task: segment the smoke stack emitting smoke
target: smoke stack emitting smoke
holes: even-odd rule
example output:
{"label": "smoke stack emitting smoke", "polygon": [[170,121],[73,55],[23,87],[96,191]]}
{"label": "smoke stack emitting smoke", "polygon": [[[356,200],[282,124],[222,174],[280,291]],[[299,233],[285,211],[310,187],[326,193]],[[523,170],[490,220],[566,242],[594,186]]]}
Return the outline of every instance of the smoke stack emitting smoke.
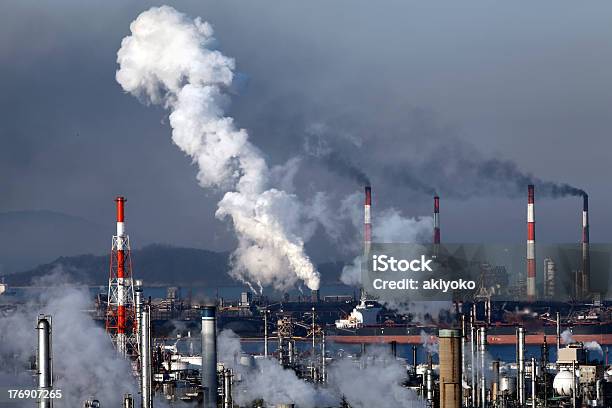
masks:
{"label": "smoke stack emitting smoke", "polygon": [[242,281],[255,283],[259,286],[272,285],[278,289],[285,289],[294,285],[298,280],[303,280],[310,289],[318,289],[320,278],[311,261],[304,252],[304,233],[311,218],[306,207],[293,194],[271,187],[270,170],[258,149],[249,142],[247,131],[236,127],[232,118],[223,115],[229,101],[225,91],[231,87],[235,68],[234,60],[213,49],[214,40],[212,26],[198,18],[192,20],[167,5],[143,12],[130,25],[131,35],[123,39],[117,60],[120,67],[115,77],[124,90],[151,103],[161,105],[170,111],[169,117],[173,142],[198,165],[197,179],[202,187],[223,189],[226,193],[218,205],[216,216],[221,219],[231,217],[238,239],[238,247],[232,256],[232,275]]}
{"label": "smoke stack emitting smoke", "polygon": [[530,301],[535,300],[536,282],[536,268],[535,245],[535,213],[534,211],[535,199],[534,185],[530,184],[528,187],[527,221],[527,296]]}

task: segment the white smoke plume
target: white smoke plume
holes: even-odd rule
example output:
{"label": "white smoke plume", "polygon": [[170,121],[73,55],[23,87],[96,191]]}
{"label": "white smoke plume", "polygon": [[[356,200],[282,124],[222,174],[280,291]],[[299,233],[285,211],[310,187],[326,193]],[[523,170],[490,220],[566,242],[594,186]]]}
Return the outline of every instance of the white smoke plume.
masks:
{"label": "white smoke plume", "polygon": [[420,408],[426,406],[425,402],[418,397],[413,391],[402,386],[401,383],[406,376],[406,367],[399,361],[391,356],[387,347],[371,347],[361,358],[362,362],[349,359],[342,359],[333,363],[328,370],[328,377],[329,387],[339,395],[344,396],[352,408],[365,408],[383,406],[387,407]]}
{"label": "white smoke plume", "polygon": [[362,358],[363,362],[347,358],[332,362],[328,368],[328,382],[325,389],[299,379],[293,370],[282,368],[276,359],[258,360],[254,369],[235,364],[236,359],[242,352],[238,336],[230,330],[223,330],[219,336],[219,358],[227,367],[231,367],[241,380],[234,385],[234,400],[240,405],[249,405],[253,400],[263,399],[269,407],[284,403],[293,403],[302,408],[314,408],[318,406],[337,406],[343,395],[353,408],[363,408],[375,406],[387,406],[408,408],[425,407],[423,401],[418,399],[415,393],[401,385],[406,376],[406,368],[402,363],[391,356],[387,347],[371,347]]}
{"label": "white smoke plume", "polygon": [[[36,355],[37,341],[36,323],[38,314],[52,315],[52,340],[54,389],[62,390],[62,398],[55,401],[53,406],[70,408],[82,406],[84,400],[94,397],[100,401],[103,406],[120,406],[125,392],[137,396],[137,385],[128,361],[119,357],[103,327],[95,323],[87,312],[92,306],[90,296],[86,288],[70,286],[58,269],[35,286],[46,287],[45,291],[35,296],[24,305],[17,305],[16,309],[0,314],[0,385],[12,388],[30,389],[35,388],[34,378],[23,374],[31,358]],[[25,406],[32,406],[31,402]]]}
{"label": "white smoke plume", "polygon": [[422,346],[425,351],[429,354],[438,354],[439,344],[438,337],[429,335],[423,330],[421,330],[420,335]]}
{"label": "white smoke plume", "polygon": [[575,343],[575,338],[574,340],[573,335],[570,329],[565,329],[561,334],[561,342],[564,344],[568,344]]}
{"label": "white smoke plume", "polygon": [[584,343],[584,347],[588,350],[596,353],[600,356],[603,356],[603,350],[600,344],[596,341],[590,341]]}
{"label": "white smoke plume", "polygon": [[191,19],[167,6],[152,8],[140,14],[130,25],[131,34],[123,39],[117,60],[119,67],[115,77],[124,90],[140,98],[146,103],[161,105],[170,112],[169,118],[172,129],[172,141],[198,165],[197,179],[202,187],[220,189],[226,193],[219,203],[216,215],[220,219],[231,218],[240,243],[231,258],[232,274],[235,278],[261,286],[271,285],[284,291],[301,280],[311,289],[319,289],[320,278],[311,261],[304,251],[304,243],[314,231],[313,220],[306,205],[301,204],[296,196],[273,186],[273,171],[269,169],[261,153],[250,141],[246,130],[237,128],[232,118],[223,114],[229,102],[227,92],[233,85],[235,61],[214,49],[213,27],[199,18]]}

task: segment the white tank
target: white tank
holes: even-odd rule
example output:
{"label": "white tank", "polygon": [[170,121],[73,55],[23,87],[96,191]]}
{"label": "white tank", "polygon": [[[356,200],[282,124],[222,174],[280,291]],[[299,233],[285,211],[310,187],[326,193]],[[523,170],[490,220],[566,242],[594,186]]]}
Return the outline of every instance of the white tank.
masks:
{"label": "white tank", "polygon": [[555,377],[553,383],[553,387],[556,393],[562,396],[570,396],[572,390],[574,386],[574,377],[570,371],[560,371]]}
{"label": "white tank", "polygon": [[514,394],[516,391],[516,378],[514,377],[502,376],[499,380],[499,391],[502,392],[506,392],[509,394]]}

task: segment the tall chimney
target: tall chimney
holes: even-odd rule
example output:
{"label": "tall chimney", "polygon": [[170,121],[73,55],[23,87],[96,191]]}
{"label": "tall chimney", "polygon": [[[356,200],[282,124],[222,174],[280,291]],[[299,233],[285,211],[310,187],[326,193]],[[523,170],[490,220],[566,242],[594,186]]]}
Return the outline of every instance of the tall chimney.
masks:
{"label": "tall chimney", "polygon": [[588,196],[585,192],[583,195],[582,230],[582,294],[581,292],[583,298],[587,297],[590,292],[590,266],[589,233],[588,204]]}
{"label": "tall chimney", "polygon": [[124,212],[124,205],[127,200],[123,197],[116,197],[117,225],[117,229],[116,233],[117,239],[116,245],[117,263],[117,275],[118,287],[117,298],[118,302],[117,311],[117,340],[118,348],[124,355],[126,352],[126,311],[125,307],[126,297],[124,281],[125,275],[125,259],[124,244],[125,235]]}
{"label": "tall chimney", "polygon": [[141,408],[152,408],[152,363],[151,340],[150,315],[150,305],[141,305],[140,318],[140,324],[138,332],[140,333],[140,358],[141,368],[140,372],[141,376],[140,380],[141,392]]}
{"label": "tall chimney", "polygon": [[434,198],[434,212],[433,216],[434,226],[433,242],[434,246],[433,251],[434,249],[434,256],[437,256],[439,254],[440,238],[440,230],[439,207],[439,196],[436,195]]}
{"label": "tall chimney", "polygon": [[201,382],[204,394],[204,405],[206,408],[217,407],[217,371],[216,326],[216,306],[204,306],[202,313],[202,327],[201,331],[202,343],[202,357]]}
{"label": "tall chimney", "polygon": [[365,190],[364,215],[364,258],[367,257],[370,251],[372,239],[371,211],[371,187],[366,185]]}
{"label": "tall chimney", "polygon": [[461,359],[462,354],[461,345],[461,334],[460,330],[442,329],[439,332],[439,381],[440,393],[439,408],[461,408],[462,401],[461,397],[462,393],[462,382]]}
{"label": "tall chimney", "polygon": [[517,340],[516,344],[517,348],[516,354],[517,358],[517,378],[518,398],[519,406],[522,407],[525,405],[526,398],[525,391],[526,390],[525,383],[525,331],[523,327],[517,327]]}
{"label": "tall chimney", "polygon": [[529,301],[534,301],[536,297],[536,278],[535,245],[535,225],[534,202],[534,185],[528,185],[527,226],[527,233],[528,231],[527,240],[527,297]]}
{"label": "tall chimney", "polygon": [[[50,317],[42,315],[38,317],[37,327],[38,341],[37,363],[38,385],[38,389],[41,390],[41,394],[49,393],[52,389],[52,353],[51,326]],[[41,395],[38,406],[41,408],[52,408],[52,400],[48,394],[45,396]]]}

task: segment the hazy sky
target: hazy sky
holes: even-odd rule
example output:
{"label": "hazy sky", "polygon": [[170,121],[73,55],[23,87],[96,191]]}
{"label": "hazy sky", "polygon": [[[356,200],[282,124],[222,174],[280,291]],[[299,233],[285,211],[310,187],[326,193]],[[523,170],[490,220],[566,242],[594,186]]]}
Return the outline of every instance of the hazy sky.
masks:
{"label": "hazy sky", "polygon": [[[395,184],[386,167],[424,154],[435,158],[437,149],[460,150],[465,156],[511,160],[523,170],[543,179],[564,182],[586,189],[591,195],[592,241],[612,240],[610,171],[612,143],[612,5],[609,1],[576,2],[554,1],[524,2],[474,1],[260,1],[228,0],[169,3],[191,16],[199,16],[213,24],[221,51],[236,59],[237,70],[246,76],[240,95],[234,96],[231,113],[273,165],[282,163],[316,142],[325,144],[364,169],[373,181],[376,206],[401,208],[407,216],[431,214],[431,196]],[[215,249],[232,249],[231,227],[213,218],[219,193],[200,189],[195,179],[196,170],[172,143],[165,111],[145,106],[123,92],[114,79],[117,51],[131,21],[143,10],[162,3],[137,2],[17,1],[0,3],[0,211],[46,209],[76,215],[113,229],[114,195],[128,196],[128,222],[133,243],[161,242]],[[442,239],[453,241],[518,241],[525,235],[525,197],[510,198],[513,194],[483,194],[466,199],[445,197],[442,189]],[[540,199],[537,204],[538,238],[549,241],[574,241],[580,239],[580,202],[576,197],[556,200]],[[305,162],[297,179],[300,196],[324,190],[339,196],[363,189],[361,185],[314,162]],[[308,249],[321,259],[335,256],[322,241],[315,240]],[[455,190],[473,191],[474,180],[453,180]],[[428,174],[418,174],[427,184]]]}

